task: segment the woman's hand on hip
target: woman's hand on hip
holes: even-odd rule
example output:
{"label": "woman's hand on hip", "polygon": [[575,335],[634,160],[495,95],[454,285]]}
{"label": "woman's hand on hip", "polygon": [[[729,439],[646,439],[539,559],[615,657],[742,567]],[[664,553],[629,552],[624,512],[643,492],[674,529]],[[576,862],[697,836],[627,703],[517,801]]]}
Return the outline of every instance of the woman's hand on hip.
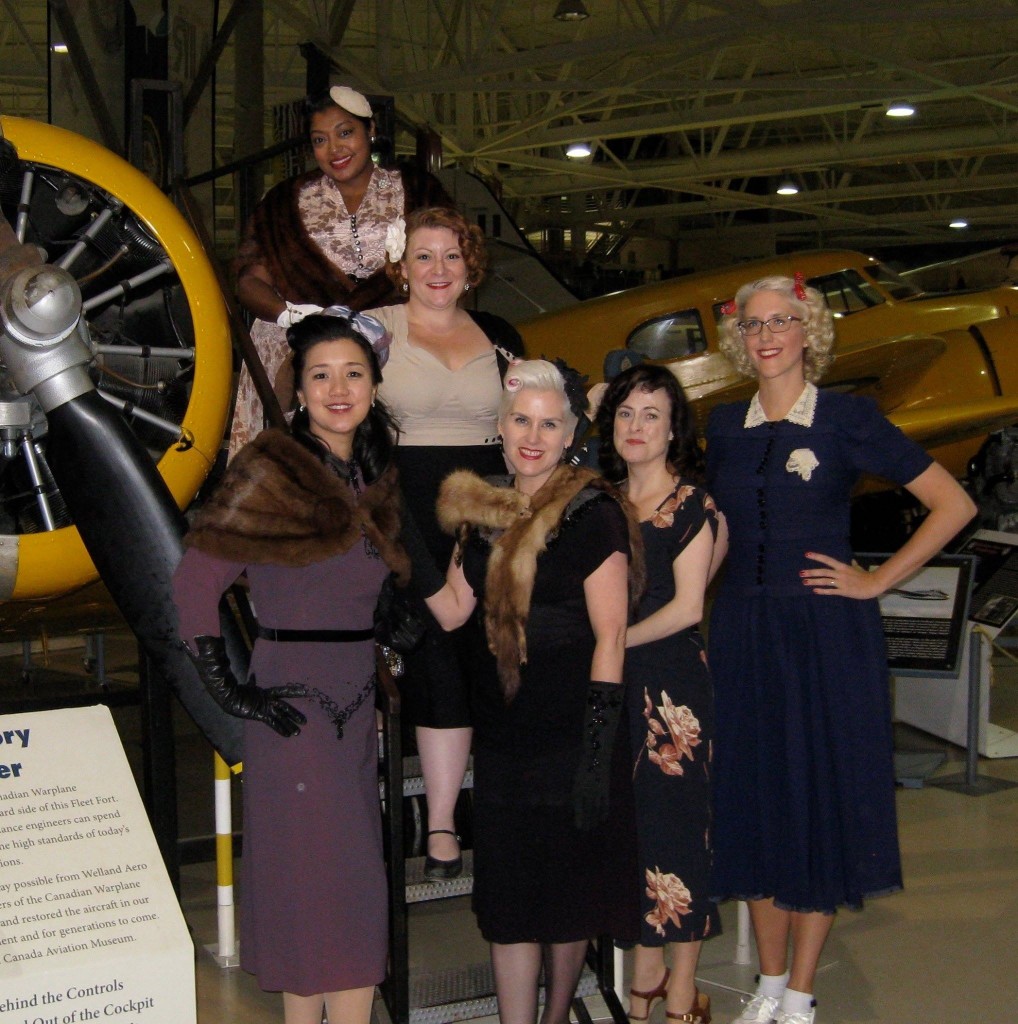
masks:
{"label": "woman's hand on hip", "polygon": [[866,600],[878,597],[883,592],[877,579],[871,574],[854,563],[845,563],[826,555],[814,552],[805,552],[805,558],[821,563],[821,567],[806,568],[800,571],[800,576],[804,585],[812,588],[815,594],[831,595],[860,600]]}

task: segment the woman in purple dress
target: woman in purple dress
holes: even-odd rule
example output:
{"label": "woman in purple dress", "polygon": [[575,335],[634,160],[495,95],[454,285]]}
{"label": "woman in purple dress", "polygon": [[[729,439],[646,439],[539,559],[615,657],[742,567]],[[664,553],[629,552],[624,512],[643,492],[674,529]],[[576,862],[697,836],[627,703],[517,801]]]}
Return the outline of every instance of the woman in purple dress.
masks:
{"label": "woman in purple dress", "polygon": [[[387,901],[377,780],[373,615],[382,581],[390,569],[405,578],[410,565],[399,540],[401,502],[393,458],[393,426],[376,393],[381,377],[379,357],[362,331],[383,335],[378,323],[362,316],[312,315],[288,329],[300,404],[290,432],[266,430],[234,458],[220,486],[193,523],[174,582],[180,637],[186,640],[207,687],[225,709],[244,719],[244,850],[241,885],[241,959],[265,991],[282,991],[285,1024],[320,1024],[324,1006],[331,1021],[368,1022],[376,984],[384,979],[387,955]],[[241,684],[230,673],[219,628],[218,606],[224,590],[246,571],[259,621],[249,680]]]}

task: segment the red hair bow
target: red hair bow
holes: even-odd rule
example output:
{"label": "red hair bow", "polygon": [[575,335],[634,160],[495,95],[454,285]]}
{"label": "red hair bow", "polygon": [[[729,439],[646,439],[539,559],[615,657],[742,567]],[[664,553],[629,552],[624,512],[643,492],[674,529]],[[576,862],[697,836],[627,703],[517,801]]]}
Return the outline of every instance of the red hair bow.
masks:
{"label": "red hair bow", "polygon": [[794,286],[794,291],[797,298],[801,301],[806,301],[807,297],[804,275],[800,271],[796,271],[793,276]]}
{"label": "red hair bow", "polygon": [[734,300],[728,300],[720,306],[720,312],[725,316],[734,316],[738,310]]}

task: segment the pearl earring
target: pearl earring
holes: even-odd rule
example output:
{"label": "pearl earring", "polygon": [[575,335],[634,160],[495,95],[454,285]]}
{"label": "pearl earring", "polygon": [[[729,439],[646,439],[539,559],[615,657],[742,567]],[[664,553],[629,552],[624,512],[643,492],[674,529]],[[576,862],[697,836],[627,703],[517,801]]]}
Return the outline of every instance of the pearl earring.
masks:
{"label": "pearl earring", "polygon": [[302,413],[306,411],[306,405],[302,404],[299,407],[299,411]]}
{"label": "pearl earring", "polygon": [[408,292],[409,288],[408,284],[409,283],[405,282],[402,285],[402,290],[404,293]]}
{"label": "pearl earring", "polygon": [[464,286],[464,292],[469,291],[470,287],[470,283],[468,281]]}

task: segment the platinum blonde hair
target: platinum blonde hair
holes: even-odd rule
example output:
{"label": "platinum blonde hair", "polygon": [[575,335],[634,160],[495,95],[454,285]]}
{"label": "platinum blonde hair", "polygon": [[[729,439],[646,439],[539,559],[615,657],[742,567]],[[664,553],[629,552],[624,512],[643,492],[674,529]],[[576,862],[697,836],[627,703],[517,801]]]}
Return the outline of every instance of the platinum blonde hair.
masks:
{"label": "platinum blonde hair", "polygon": [[776,292],[787,300],[795,316],[801,316],[805,342],[804,361],[804,375],[807,382],[818,383],[834,359],[835,334],[833,317],[822,295],[817,289],[804,284],[805,300],[797,297],[795,279],[785,276],[770,276],[745,284],[738,289],[734,299],[736,310],[734,314],[724,317],[719,326],[719,342],[721,350],[738,372],[748,377],[755,376],[754,368],[746,352],[744,340],[738,329],[738,323],[743,317],[746,303],[753,294],[760,291]]}
{"label": "platinum blonde hair", "polygon": [[578,419],[571,409],[563,377],[557,367],[549,361],[541,359],[526,360],[510,365],[506,373],[498,417],[500,423],[512,412],[517,394],[526,390],[553,391],[560,395],[563,405],[563,421],[567,435],[575,431]]}

